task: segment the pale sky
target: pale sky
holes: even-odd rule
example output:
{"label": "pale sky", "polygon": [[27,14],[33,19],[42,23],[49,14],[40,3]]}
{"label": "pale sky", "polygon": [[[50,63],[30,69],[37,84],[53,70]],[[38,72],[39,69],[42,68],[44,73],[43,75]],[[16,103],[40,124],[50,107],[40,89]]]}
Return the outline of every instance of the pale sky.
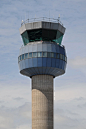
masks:
{"label": "pale sky", "polygon": [[21,40],[21,37],[19,33],[19,29],[21,25],[21,21],[29,18],[40,17],[49,17],[49,11],[51,18],[58,18],[60,13],[60,19],[63,24],[66,28],[66,31],[63,40],[62,44],[65,46],[68,58],[67,65],[66,73],[63,75],[55,78],[54,81],[55,100],[54,103],[54,129],[86,129],[86,0],[0,0],[0,61],[0,116],[0,129],[31,129],[31,79],[20,74],[19,73],[18,62],[18,58],[19,50],[23,43]]}

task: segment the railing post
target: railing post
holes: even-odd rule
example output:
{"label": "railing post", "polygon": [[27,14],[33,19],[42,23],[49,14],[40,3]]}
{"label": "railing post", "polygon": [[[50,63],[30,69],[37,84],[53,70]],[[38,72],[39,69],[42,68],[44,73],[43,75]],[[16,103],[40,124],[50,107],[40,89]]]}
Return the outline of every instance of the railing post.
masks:
{"label": "railing post", "polygon": [[[38,18],[34,17],[36,18],[32,18],[32,22],[39,21],[40,20],[47,21],[51,22],[49,21],[54,22],[52,21],[59,23],[63,26],[63,24],[61,22],[59,16],[58,19],[51,18],[49,17],[50,18],[44,17]],[[22,21],[21,26],[26,23],[29,23],[31,19],[28,18],[26,21]]]}

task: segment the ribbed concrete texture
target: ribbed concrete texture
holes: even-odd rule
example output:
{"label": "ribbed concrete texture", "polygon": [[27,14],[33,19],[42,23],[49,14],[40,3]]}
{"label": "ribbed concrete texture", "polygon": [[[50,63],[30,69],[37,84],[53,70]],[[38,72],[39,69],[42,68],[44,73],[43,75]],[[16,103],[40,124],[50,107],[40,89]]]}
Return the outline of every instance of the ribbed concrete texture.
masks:
{"label": "ribbed concrete texture", "polygon": [[47,75],[35,75],[37,76],[33,76],[32,79],[32,129],[53,129],[53,76]]}

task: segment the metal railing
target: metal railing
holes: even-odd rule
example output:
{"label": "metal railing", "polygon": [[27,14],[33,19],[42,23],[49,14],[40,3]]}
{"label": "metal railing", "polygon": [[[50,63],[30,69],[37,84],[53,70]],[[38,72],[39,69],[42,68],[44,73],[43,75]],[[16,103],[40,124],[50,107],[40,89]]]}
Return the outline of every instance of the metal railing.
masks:
{"label": "metal railing", "polygon": [[50,22],[59,23],[63,26],[62,22],[60,21],[60,17],[57,18],[59,19],[49,18],[45,17],[41,17],[39,18],[34,18],[28,19],[25,21],[22,20],[21,26],[27,23],[36,22],[41,21]]}

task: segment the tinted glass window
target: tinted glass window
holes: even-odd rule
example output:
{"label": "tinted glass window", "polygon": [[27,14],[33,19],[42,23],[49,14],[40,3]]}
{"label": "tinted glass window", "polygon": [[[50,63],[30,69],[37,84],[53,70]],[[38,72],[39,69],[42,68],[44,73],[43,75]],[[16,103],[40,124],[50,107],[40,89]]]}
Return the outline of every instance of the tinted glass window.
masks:
{"label": "tinted glass window", "polygon": [[24,58],[24,53],[22,56],[22,61]]}
{"label": "tinted glass window", "polygon": [[38,41],[42,40],[42,29],[35,29],[37,30],[32,30],[28,31],[29,41],[30,42]]}
{"label": "tinted glass window", "polygon": [[55,41],[57,44],[58,42],[60,46],[62,41],[63,35],[61,32],[57,31],[57,33]]}
{"label": "tinted glass window", "polygon": [[22,60],[22,59],[20,55],[20,60]]}
{"label": "tinted glass window", "polygon": [[54,57],[54,53],[51,53],[51,57]]}
{"label": "tinted glass window", "polygon": [[32,56],[32,53],[29,53],[29,58],[33,57]]}
{"label": "tinted glass window", "polygon": [[25,53],[25,59],[28,58],[28,53]]}
{"label": "tinted glass window", "polygon": [[54,53],[54,58],[56,58],[56,53]]}
{"label": "tinted glass window", "polygon": [[49,51],[47,54],[47,57],[51,57],[51,53]]}
{"label": "tinted glass window", "polygon": [[56,54],[56,58],[59,58],[59,54]]}
{"label": "tinted glass window", "polygon": [[21,35],[25,46],[26,45],[27,45],[28,42],[29,44],[29,39],[27,31],[26,31]]}
{"label": "tinted glass window", "polygon": [[63,54],[62,57],[63,55],[63,60],[65,60],[65,56]]}
{"label": "tinted glass window", "polygon": [[26,45],[30,42],[41,41],[41,40],[44,41],[49,41],[59,43],[60,46],[62,41],[63,35],[60,31],[47,29],[36,29],[34,30],[30,30],[26,31],[21,35],[24,43],[24,45]]}
{"label": "tinted glass window", "polygon": [[42,57],[42,52],[38,52],[38,57]]}
{"label": "tinted glass window", "polygon": [[42,29],[42,40],[45,41],[49,41],[59,43],[60,46],[62,41],[63,35],[60,31],[54,30]]}
{"label": "tinted glass window", "polygon": [[60,59],[64,59],[62,57],[62,54],[60,54]]}
{"label": "tinted glass window", "polygon": [[47,52],[43,52],[43,57],[47,57]]}
{"label": "tinted glass window", "polygon": [[33,52],[33,57],[37,57],[37,52]]}

